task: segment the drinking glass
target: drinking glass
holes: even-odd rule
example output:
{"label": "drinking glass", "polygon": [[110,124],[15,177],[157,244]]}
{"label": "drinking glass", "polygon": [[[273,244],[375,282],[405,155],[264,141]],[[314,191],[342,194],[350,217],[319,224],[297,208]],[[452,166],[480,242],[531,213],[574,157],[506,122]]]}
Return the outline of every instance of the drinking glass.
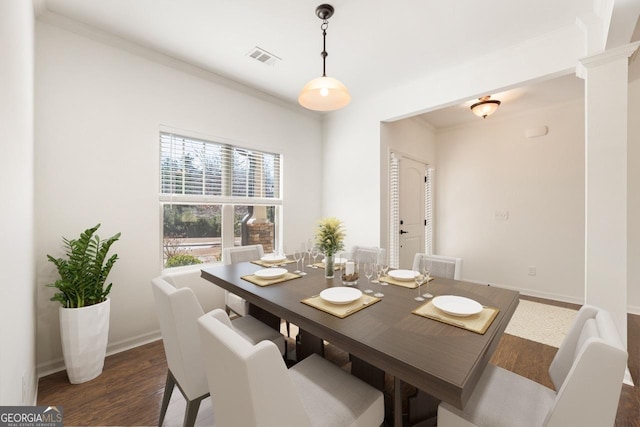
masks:
{"label": "drinking glass", "polygon": [[381,277],[378,278],[379,282],[381,286],[387,286],[388,284],[387,282],[381,281],[380,282],[380,278],[386,276],[389,269],[388,260],[384,257],[383,257],[380,262],[379,266],[381,273]]}
{"label": "drinking glass", "polygon": [[[365,273],[365,277],[367,277],[369,284],[369,288],[371,283],[371,278],[373,274],[373,263],[369,263],[365,262],[364,269]],[[368,294],[373,292],[373,290],[369,289],[367,289],[363,292]]]}
{"label": "drinking glass", "polygon": [[311,251],[311,255],[313,258],[313,262],[312,267],[315,268],[319,268],[314,264],[316,264],[316,260],[317,258],[320,254],[320,250],[315,246],[314,246]]}
{"label": "drinking glass", "polygon": [[375,283],[379,283],[378,278],[377,269],[378,271],[378,264],[379,260],[377,259],[373,259],[374,258],[372,255],[373,272],[373,280],[370,282]]}
{"label": "drinking glass", "polygon": [[421,295],[420,288],[425,278],[426,277],[422,274],[420,273],[415,276],[415,280],[418,288],[418,294],[414,299],[417,301],[425,301],[425,298]]}
{"label": "drinking glass", "polygon": [[[378,279],[374,282],[379,284],[380,285],[387,284],[383,282],[380,282],[380,278],[382,277],[382,270],[381,265],[376,263],[375,265],[374,263],[374,269],[375,269],[374,273]],[[374,294],[374,296],[380,298],[384,297],[384,295],[380,290]]]}
{"label": "drinking glass", "polygon": [[301,243],[299,251],[302,263],[302,270],[299,274],[303,276],[307,274],[305,271],[305,262],[304,262],[306,251],[306,247],[305,243]]}
{"label": "drinking glass", "polygon": [[[424,258],[422,274],[424,275],[425,279],[424,284],[425,282],[425,286],[428,290],[430,279],[431,260]],[[433,298],[434,296],[433,294],[427,291],[422,296],[425,298]]]}
{"label": "drinking glass", "polygon": [[294,259],[296,262],[296,270],[293,272],[297,274],[301,273],[300,269],[299,268],[299,261],[300,261],[302,256],[300,250],[298,249],[296,249],[293,254]]}
{"label": "drinking glass", "polygon": [[314,242],[310,239],[308,239],[305,245],[306,251],[307,255],[308,253],[309,261],[309,265],[308,263],[307,267],[315,268],[311,263],[311,255],[313,250],[315,246],[313,243]]}

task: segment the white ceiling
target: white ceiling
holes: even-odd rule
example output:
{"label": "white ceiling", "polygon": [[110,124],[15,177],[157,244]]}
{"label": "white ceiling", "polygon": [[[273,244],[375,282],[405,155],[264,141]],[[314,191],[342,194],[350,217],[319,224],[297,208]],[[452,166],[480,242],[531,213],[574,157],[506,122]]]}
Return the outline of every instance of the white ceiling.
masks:
{"label": "white ceiling", "polygon": [[[42,0],[46,14],[58,14],[183,61],[292,103],[296,105],[298,92],[307,81],[322,73],[320,20],[314,13],[321,0]],[[328,0],[336,9],[327,29],[327,75],[337,78],[347,86],[355,99],[374,89],[384,90],[458,63],[576,24],[576,19],[594,13],[595,0],[449,0]],[[582,86],[568,76],[553,86],[537,85],[536,99],[547,100],[561,96],[575,96]],[[423,117],[436,127],[455,125],[474,117],[462,106],[429,113]],[[283,59],[270,67],[250,58],[246,54],[257,46]],[[505,104],[500,108],[506,110],[507,98],[520,99],[523,108],[529,108],[523,101],[532,97],[536,87],[502,95]]]}

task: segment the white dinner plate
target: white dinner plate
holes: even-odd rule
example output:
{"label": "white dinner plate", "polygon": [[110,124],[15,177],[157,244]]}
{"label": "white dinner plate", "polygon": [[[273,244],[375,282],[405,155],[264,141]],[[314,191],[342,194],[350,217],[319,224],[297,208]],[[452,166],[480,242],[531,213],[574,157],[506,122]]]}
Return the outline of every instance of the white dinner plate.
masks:
{"label": "white dinner plate", "polygon": [[392,270],[388,272],[388,275],[392,278],[401,281],[411,281],[415,279],[415,278],[419,273],[415,271],[409,270],[400,269],[396,270]]}
{"label": "white dinner plate", "polygon": [[262,269],[255,272],[254,275],[262,279],[276,279],[284,276],[289,270],[282,268],[268,268],[266,269]]}
{"label": "white dinner plate", "polygon": [[480,313],[483,308],[481,304],[471,299],[463,297],[450,295],[436,296],[432,301],[432,302],[435,307],[447,314],[460,317],[465,317]]}
{"label": "white dinner plate", "polygon": [[[344,258],[336,257],[334,260],[334,266],[338,266],[343,264],[348,261],[346,260],[348,259]],[[326,263],[326,258],[325,258],[321,261],[324,263]]]}
{"label": "white dinner plate", "polygon": [[358,299],[362,296],[362,292],[358,289],[349,287],[332,287],[324,290],[320,292],[320,297],[324,300],[331,303],[336,304],[347,304],[352,302]]}
{"label": "white dinner plate", "polygon": [[285,255],[279,254],[269,253],[271,254],[267,254],[262,257],[261,256],[261,261],[266,262],[270,262],[274,263],[283,261],[287,258],[286,257]]}

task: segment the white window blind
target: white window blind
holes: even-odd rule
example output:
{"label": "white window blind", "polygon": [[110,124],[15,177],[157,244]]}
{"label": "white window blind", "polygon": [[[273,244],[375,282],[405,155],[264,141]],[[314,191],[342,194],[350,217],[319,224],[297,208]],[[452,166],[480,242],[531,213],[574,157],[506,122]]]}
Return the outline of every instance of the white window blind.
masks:
{"label": "white window blind", "polygon": [[389,195],[390,199],[389,226],[389,266],[392,268],[398,268],[399,264],[399,254],[400,250],[399,243],[399,167],[399,160],[394,153],[391,153],[389,163]]}
{"label": "white window blind", "polygon": [[429,254],[433,254],[433,205],[432,201],[433,197],[432,189],[433,173],[433,169],[427,168],[425,175],[425,253]]}
{"label": "white window blind", "polygon": [[246,203],[248,199],[259,203],[280,204],[280,155],[248,149],[227,144],[196,139],[165,132],[160,132],[161,198],[165,200],[178,201],[184,200],[219,203]]}

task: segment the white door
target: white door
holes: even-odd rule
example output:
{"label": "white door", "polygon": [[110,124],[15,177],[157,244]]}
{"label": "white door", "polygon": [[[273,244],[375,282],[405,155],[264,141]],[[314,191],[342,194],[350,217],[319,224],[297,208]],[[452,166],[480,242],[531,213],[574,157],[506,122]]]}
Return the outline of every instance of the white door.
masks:
{"label": "white door", "polygon": [[412,268],[414,254],[425,252],[425,178],[426,164],[407,158],[402,158],[399,163],[399,228],[400,232],[399,243],[399,267],[405,269]]}

